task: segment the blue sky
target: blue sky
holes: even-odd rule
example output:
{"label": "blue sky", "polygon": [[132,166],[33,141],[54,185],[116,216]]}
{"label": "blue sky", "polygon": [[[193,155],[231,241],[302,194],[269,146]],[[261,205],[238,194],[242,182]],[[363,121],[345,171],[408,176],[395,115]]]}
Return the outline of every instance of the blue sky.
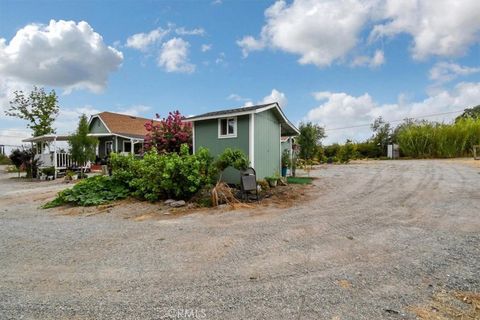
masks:
{"label": "blue sky", "polygon": [[[34,84],[57,90],[62,111],[57,123],[58,133],[72,131],[81,112],[89,114],[105,110],[122,112],[148,117],[177,109],[187,116],[219,109],[278,100],[292,122],[313,121],[325,126],[328,134],[327,142],[343,141],[348,138],[359,140],[370,136],[369,127],[327,131],[333,128],[355,126],[371,122],[378,115],[390,120],[443,113],[427,119],[446,121],[456,116],[455,111],[480,103],[480,1],[465,0],[460,7],[452,0],[427,1],[365,0],[328,1],[324,0],[279,1],[69,1],[0,1],[0,56],[0,108],[5,109],[14,89],[28,90]],[[2,110],[0,117],[0,143],[17,144],[21,136],[27,135],[24,122],[5,117]]]}

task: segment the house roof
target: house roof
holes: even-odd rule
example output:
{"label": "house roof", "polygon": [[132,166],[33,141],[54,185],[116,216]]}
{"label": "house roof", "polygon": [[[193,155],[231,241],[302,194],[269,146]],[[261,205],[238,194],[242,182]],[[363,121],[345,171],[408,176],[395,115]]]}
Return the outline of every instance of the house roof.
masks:
{"label": "house roof", "polygon": [[274,109],[279,117],[280,122],[282,126],[282,135],[287,136],[291,136],[298,135],[299,133],[298,129],[288,120],[282,110],[279,106],[277,102],[273,102],[275,103],[264,104],[238,108],[221,110],[210,112],[195,116],[189,117],[184,120],[193,122],[198,121],[214,119],[231,116],[239,116],[243,115],[259,113],[270,109]]}
{"label": "house roof", "polygon": [[110,112],[102,112],[92,116],[90,122],[96,117],[100,118],[100,119],[110,133],[139,139],[143,139],[147,132],[145,125],[148,122],[153,121],[150,119],[122,114]]}

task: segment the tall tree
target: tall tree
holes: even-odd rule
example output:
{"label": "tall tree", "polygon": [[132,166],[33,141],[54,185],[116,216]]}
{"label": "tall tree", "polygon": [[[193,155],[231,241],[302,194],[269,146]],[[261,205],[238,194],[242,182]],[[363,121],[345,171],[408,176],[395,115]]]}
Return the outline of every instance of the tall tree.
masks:
{"label": "tall tree", "polygon": [[371,125],[371,128],[374,133],[371,140],[374,144],[378,150],[379,156],[385,156],[387,151],[387,146],[391,143],[392,135],[390,123],[386,122],[380,115]]}
{"label": "tall tree", "polygon": [[455,119],[455,122],[457,122],[461,120],[462,119],[472,118],[473,119],[480,119],[480,105],[477,105],[477,106],[470,108],[466,108],[462,114]]}
{"label": "tall tree", "polygon": [[14,99],[10,103],[10,108],[4,113],[7,115],[29,121],[27,127],[33,130],[33,136],[38,136],[55,133],[55,129],[53,127],[53,123],[59,112],[58,100],[55,92],[53,89],[48,95],[43,88],[34,87],[34,89],[27,95],[22,91],[14,91]]}
{"label": "tall tree", "polygon": [[77,130],[69,139],[68,142],[70,147],[70,151],[72,159],[79,165],[84,166],[87,161],[92,161],[95,159],[96,151],[96,146],[98,142],[95,137],[88,136],[89,130],[87,117],[83,114],[80,118]]}
{"label": "tall tree", "polygon": [[307,160],[312,160],[318,152],[318,149],[321,145],[321,140],[326,137],[324,128],[317,124],[313,124],[311,121],[307,123],[301,123],[299,128],[300,134],[297,140],[300,147],[300,152],[299,154],[300,158]]}

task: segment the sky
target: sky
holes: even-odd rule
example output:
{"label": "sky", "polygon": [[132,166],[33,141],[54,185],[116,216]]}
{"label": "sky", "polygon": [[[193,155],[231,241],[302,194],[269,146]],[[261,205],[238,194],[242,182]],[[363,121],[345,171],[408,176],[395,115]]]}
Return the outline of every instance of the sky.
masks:
{"label": "sky", "polygon": [[323,143],[343,142],[347,139],[359,141],[372,136],[368,124],[380,116],[394,124],[407,117],[449,122],[465,108],[480,105],[480,0],[335,0],[261,1],[164,1],[126,0],[14,1],[0,0],[0,144],[17,145],[30,134],[25,122],[5,115],[15,90],[29,91],[35,85],[55,90],[59,96],[60,114],[55,124],[58,133],[74,132],[79,115],[110,111],[152,118],[157,113],[165,117],[169,111],[178,110],[186,116],[222,109],[277,101],[294,125],[309,121],[325,126],[327,137]]}

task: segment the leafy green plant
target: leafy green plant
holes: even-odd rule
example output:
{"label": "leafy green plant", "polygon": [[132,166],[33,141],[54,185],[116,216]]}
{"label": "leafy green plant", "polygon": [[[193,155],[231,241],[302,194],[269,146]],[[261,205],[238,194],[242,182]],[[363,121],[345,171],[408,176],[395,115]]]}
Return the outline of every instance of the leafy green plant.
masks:
{"label": "leafy green plant", "polygon": [[130,190],[134,196],[151,201],[167,198],[187,199],[194,195],[203,186],[212,184],[213,180],[212,175],[212,158],[207,150],[202,148],[194,155],[189,154],[189,148],[187,144],[183,144],[179,153],[158,154],[156,150],[145,153],[143,159],[136,159],[130,155],[126,156],[112,154],[111,161],[113,175],[112,179]]}
{"label": "leafy green plant", "polygon": [[291,161],[290,154],[289,150],[283,150],[282,154],[281,163],[282,161],[282,166],[283,168],[287,168],[291,167]]}
{"label": "leafy green plant", "polygon": [[51,208],[67,204],[83,206],[91,206],[104,204],[118,199],[122,199],[128,197],[129,191],[124,185],[119,184],[109,177],[103,176],[95,176],[81,181],[71,188],[62,191],[58,193],[56,198],[42,207],[45,208]]}
{"label": "leafy green plant", "polygon": [[343,145],[342,145],[338,151],[337,157],[339,162],[342,163],[348,163],[353,159],[356,157],[356,147],[351,141],[347,140],[347,142]]}
{"label": "leafy green plant", "polygon": [[68,141],[70,149],[71,156],[73,160],[77,162],[78,165],[82,166],[81,174],[83,173],[84,167],[88,160],[93,161],[95,158],[95,149],[98,142],[97,138],[88,135],[89,131],[88,121],[86,115],[82,114],[80,118],[79,123],[77,129],[75,133],[69,137]]}
{"label": "leafy green plant", "polygon": [[232,167],[238,170],[244,170],[248,167],[249,163],[248,159],[245,155],[241,150],[235,149],[226,148],[223,153],[219,155],[218,159],[216,160],[214,164],[219,171],[222,172],[227,168],[231,166]]}

